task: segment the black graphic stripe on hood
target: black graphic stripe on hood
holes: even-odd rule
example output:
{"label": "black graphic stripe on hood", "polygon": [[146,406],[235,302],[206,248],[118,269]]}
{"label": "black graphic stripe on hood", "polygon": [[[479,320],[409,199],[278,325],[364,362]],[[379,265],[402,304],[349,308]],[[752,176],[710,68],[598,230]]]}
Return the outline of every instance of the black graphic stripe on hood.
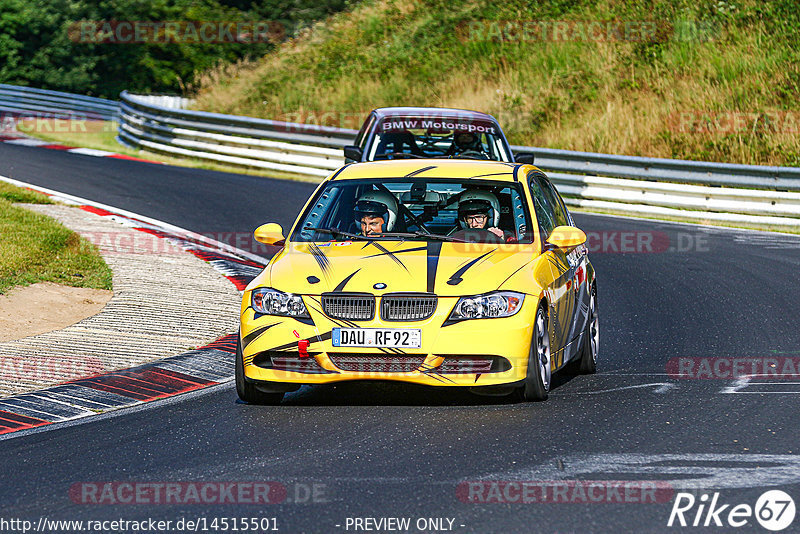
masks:
{"label": "black graphic stripe on hood", "polygon": [[318,264],[323,273],[326,277],[329,275],[330,269],[330,261],[321,249],[315,243],[311,243],[308,248],[310,252]]}
{"label": "black graphic stripe on hood", "polygon": [[[420,246],[406,249],[402,249],[389,252],[387,253],[391,254],[398,254],[426,250],[427,246]],[[377,257],[388,254],[384,252],[379,253],[363,257],[366,258],[364,259]]]}
{"label": "black graphic stripe on hood", "polygon": [[336,292],[341,292],[349,281],[361,270],[359,269],[358,269],[349,275],[339,283],[333,291]]}
{"label": "black graphic stripe on hood", "polygon": [[413,171],[405,176],[406,178],[415,176],[422,173],[436,168],[436,166],[430,166],[422,168]]}
{"label": "black graphic stripe on hood", "polygon": [[478,178],[492,176],[504,176],[513,174],[513,172],[495,172],[497,173],[492,173],[477,175],[472,176],[472,178]]}
{"label": "black graphic stripe on hood", "polygon": [[403,268],[407,272],[409,272],[407,268],[401,260],[396,256],[394,252],[390,251],[380,244],[375,241],[370,241],[369,245],[370,244],[374,246],[379,249],[383,253],[380,255],[387,255],[397,264]]}
{"label": "black graphic stripe on hood", "polygon": [[463,276],[466,272],[470,268],[488,256],[496,251],[498,249],[494,249],[474,259],[463,266],[459,269],[451,276],[447,282],[448,285],[457,285],[463,281]]}
{"label": "black graphic stripe on hood", "polygon": [[282,323],[280,322],[271,324],[261,327],[257,328],[242,338],[242,351],[252,342],[262,334],[274,326]]}
{"label": "black graphic stripe on hood", "polygon": [[426,291],[429,293],[434,293],[437,268],[442,245],[442,241],[429,241],[426,246],[427,254],[427,278]]}

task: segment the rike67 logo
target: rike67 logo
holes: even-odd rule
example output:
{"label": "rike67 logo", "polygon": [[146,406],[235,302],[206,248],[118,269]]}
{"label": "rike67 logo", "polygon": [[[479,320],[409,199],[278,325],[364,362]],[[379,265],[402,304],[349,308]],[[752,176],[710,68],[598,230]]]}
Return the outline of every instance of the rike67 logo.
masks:
{"label": "rike67 logo", "polygon": [[720,492],[715,492],[711,497],[704,493],[697,499],[693,493],[681,492],[677,494],[666,526],[719,527],[726,526],[736,528],[748,525],[753,517],[764,528],[771,531],[782,531],[791,525],[795,518],[796,510],[794,500],[786,492],[779,490],[768,490],[757,499],[755,506],[745,503],[733,505],[720,502]]}

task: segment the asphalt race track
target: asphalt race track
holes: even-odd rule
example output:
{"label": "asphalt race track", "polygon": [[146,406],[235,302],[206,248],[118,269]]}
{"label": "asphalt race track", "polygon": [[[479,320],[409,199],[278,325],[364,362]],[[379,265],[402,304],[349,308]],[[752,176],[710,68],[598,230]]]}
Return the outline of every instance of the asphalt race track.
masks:
{"label": "asphalt race track", "polygon": [[[437,531],[435,518],[444,518],[438,530],[462,532],[635,532],[700,531],[701,527],[667,527],[676,493],[691,487],[696,496],[719,494],[719,503],[731,505],[718,517],[724,522],[734,504],[754,504],[767,489],[780,489],[800,499],[800,378],[727,380],[700,374],[676,378],[677,360],[709,363],[719,377],[734,358],[796,361],[800,355],[800,276],[800,237],[582,214],[574,218],[590,237],[591,258],[598,272],[601,343],[598,375],[557,378],[547,403],[523,404],[451,390],[376,383],[301,388],[276,408],[239,404],[232,383],[138,408],[0,440],[0,516],[7,518],[166,520],[247,517],[276,518],[278,532],[359,532],[352,518],[410,518],[410,532]],[[200,232],[248,232],[270,220],[288,226],[314,186],[310,184],[69,154],[58,151],[0,144],[0,175],[98,201]],[[286,487],[285,501],[272,504],[86,504],[74,495],[75,484],[112,482],[273,482]],[[513,480],[539,484],[557,480],[646,482],[673,489],[659,499],[582,498],[571,490],[558,502],[513,502],[516,494],[465,490],[471,481],[495,481],[494,491]],[[752,516],[743,528],[709,527],[713,531],[766,532]],[[698,505],[685,513],[688,522],[694,521]],[[482,502],[493,495],[507,502]],[[800,518],[786,532],[800,530]]]}

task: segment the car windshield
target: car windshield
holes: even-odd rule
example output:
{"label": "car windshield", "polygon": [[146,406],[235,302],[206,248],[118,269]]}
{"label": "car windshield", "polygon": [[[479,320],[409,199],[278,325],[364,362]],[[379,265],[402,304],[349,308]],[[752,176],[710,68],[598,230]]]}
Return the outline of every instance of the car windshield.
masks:
{"label": "car windshield", "polygon": [[466,179],[370,179],[333,181],[318,193],[302,216],[291,237],[292,241],[300,242],[381,239],[423,241],[449,241],[528,244],[533,241],[531,221],[526,200],[520,183]]}
{"label": "car windshield", "polygon": [[511,161],[499,126],[491,121],[468,118],[404,117],[386,117],[378,124],[371,145],[366,149],[368,161],[391,159],[410,158],[462,158],[504,161]]}

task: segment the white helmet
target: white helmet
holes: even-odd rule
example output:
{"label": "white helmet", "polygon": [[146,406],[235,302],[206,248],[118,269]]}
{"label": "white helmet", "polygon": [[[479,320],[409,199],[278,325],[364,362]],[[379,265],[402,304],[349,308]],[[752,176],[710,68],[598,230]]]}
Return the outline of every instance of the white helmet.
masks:
{"label": "white helmet", "polygon": [[487,191],[479,190],[467,190],[460,196],[458,207],[458,219],[459,225],[463,228],[469,228],[463,219],[468,215],[483,214],[487,214],[487,227],[496,227],[499,225],[500,213],[499,201],[495,195]]}
{"label": "white helmet", "polygon": [[383,232],[392,232],[397,218],[398,206],[397,200],[392,194],[382,191],[372,190],[361,195],[355,205],[354,211],[356,223],[360,225],[361,219],[365,216],[374,216],[383,218],[384,222],[382,229]]}

